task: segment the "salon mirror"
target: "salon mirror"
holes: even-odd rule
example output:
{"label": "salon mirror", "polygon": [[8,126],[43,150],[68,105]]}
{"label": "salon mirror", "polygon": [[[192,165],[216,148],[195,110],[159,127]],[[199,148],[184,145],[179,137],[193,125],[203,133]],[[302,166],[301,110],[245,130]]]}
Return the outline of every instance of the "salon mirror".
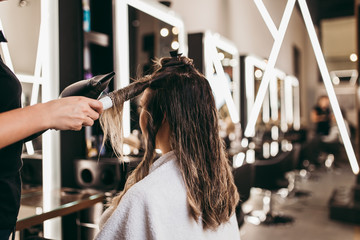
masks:
{"label": "salon mirror", "polygon": [[220,134],[224,141],[230,157],[238,152],[238,145],[241,139],[241,131],[239,111],[240,111],[240,98],[239,59],[238,51],[234,44],[216,33],[212,33],[208,31],[204,33],[203,37],[204,59],[204,73],[209,82],[214,94],[216,106],[219,113]]}
{"label": "salon mirror", "polygon": [[[114,71],[117,73],[115,77],[115,90],[125,87],[136,79],[152,72],[153,59],[170,56],[169,52],[176,50],[186,56],[187,52],[186,34],[182,19],[177,15],[168,7],[158,2],[154,1],[125,0],[123,1],[114,1],[114,15],[115,19],[114,24],[114,44],[115,48]],[[139,97],[124,103],[123,122],[123,129],[125,138],[141,138],[139,123],[138,101]],[[124,144],[124,154],[137,154],[139,150],[127,144]]]}
{"label": "salon mirror", "polygon": [[[148,14],[137,8],[128,5],[129,21],[129,49],[130,71],[130,79],[134,79],[152,73],[153,60],[163,57],[169,57],[169,51],[179,50],[179,28]],[[140,129],[138,121],[139,123],[138,102],[137,104],[138,99],[134,99],[130,101],[130,107],[131,131],[138,129]],[[133,80],[129,81],[133,83]]]}
{"label": "salon mirror", "polygon": [[248,119],[253,107],[260,107],[260,112],[254,130],[254,136],[251,140],[254,144],[257,154],[264,158],[277,155],[279,151],[279,145],[278,143],[282,133],[282,130],[286,131],[285,106],[284,81],[286,74],[278,69],[274,69],[273,74],[270,80],[269,85],[266,89],[264,101],[262,102],[260,106],[255,106],[255,101],[264,73],[266,67],[267,61],[258,57],[250,55],[245,55],[240,57],[241,75],[241,92],[242,98],[241,113],[241,121],[244,129],[248,123]]}

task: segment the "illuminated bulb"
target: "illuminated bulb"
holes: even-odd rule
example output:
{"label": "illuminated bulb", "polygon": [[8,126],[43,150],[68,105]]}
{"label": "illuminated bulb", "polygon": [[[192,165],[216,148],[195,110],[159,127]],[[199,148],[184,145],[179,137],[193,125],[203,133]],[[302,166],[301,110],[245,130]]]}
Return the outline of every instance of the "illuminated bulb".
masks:
{"label": "illuminated bulb", "polygon": [[172,49],[177,50],[178,49],[180,45],[179,46],[179,42],[175,41],[174,40],[171,44]]}
{"label": "illuminated bulb", "polygon": [[299,173],[301,177],[305,177],[307,174],[307,170],[303,169],[302,170],[301,169]]}
{"label": "illuminated bulb", "polygon": [[169,30],[166,28],[162,28],[160,31],[160,35],[163,37],[167,37],[169,34]]}
{"label": "illuminated bulb", "polygon": [[222,61],[222,65],[225,66],[229,66],[230,64],[230,59],[228,58],[224,58]]}
{"label": "illuminated bulb", "polygon": [[271,135],[273,140],[277,140],[279,136],[279,130],[277,126],[273,126],[271,129]]}
{"label": "illuminated bulb", "polygon": [[279,148],[278,150],[279,146],[278,142],[274,141],[272,143],[271,141],[270,148],[270,155],[274,157],[275,156],[278,154]]}
{"label": "illuminated bulb", "polygon": [[230,62],[230,66],[233,67],[237,66],[238,64],[238,63],[237,59],[231,59]]}
{"label": "illuminated bulb", "polygon": [[172,28],[172,32],[174,35],[178,35],[179,33],[179,29],[176,27],[174,27]]}
{"label": "illuminated bulb", "polygon": [[245,158],[246,157],[245,153],[242,153],[242,152],[238,154],[233,157],[233,167],[236,168],[237,168],[243,165]]}
{"label": "illuminated bulb", "polygon": [[334,161],[334,155],[333,154],[329,154],[325,162],[325,166],[328,168],[330,168],[332,165]]}
{"label": "illuminated bulb", "polygon": [[339,77],[334,77],[332,80],[333,84],[335,85],[339,85],[340,81]]}
{"label": "illuminated bulb", "polygon": [[245,148],[247,147],[249,143],[247,138],[243,138],[241,141],[241,145],[244,149]]}
{"label": "illuminated bulb", "polygon": [[259,69],[257,69],[254,74],[257,79],[258,77],[258,79],[262,77],[263,76],[263,72]]}
{"label": "illuminated bulb", "polygon": [[251,164],[252,163],[256,162],[255,161],[255,151],[253,149],[249,149],[248,151],[247,149],[246,156],[246,162]]}
{"label": "illuminated bulb", "polygon": [[349,56],[351,57],[349,57],[352,62],[356,62],[358,59],[357,54],[353,53]]}
{"label": "illuminated bulb", "polygon": [[123,147],[123,154],[125,155],[129,155],[131,152],[130,146],[128,144],[124,144]]}
{"label": "illuminated bulb", "polygon": [[219,51],[218,56],[220,60],[224,60],[225,56],[224,53],[220,52]]}
{"label": "illuminated bulb", "polygon": [[43,213],[43,209],[40,207],[36,207],[35,210],[36,215],[39,215]]}
{"label": "illuminated bulb", "polygon": [[263,145],[263,157],[266,159],[270,157],[270,144],[267,142],[266,141]]}
{"label": "illuminated bulb", "polygon": [[287,151],[291,151],[293,149],[293,145],[290,143],[288,143],[287,146]]}

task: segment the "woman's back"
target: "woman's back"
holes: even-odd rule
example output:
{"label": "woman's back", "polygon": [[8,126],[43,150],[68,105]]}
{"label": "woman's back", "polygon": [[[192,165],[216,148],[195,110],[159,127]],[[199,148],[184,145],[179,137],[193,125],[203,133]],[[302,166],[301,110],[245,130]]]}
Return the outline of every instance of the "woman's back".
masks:
{"label": "woman's back", "polygon": [[209,240],[214,239],[239,240],[240,238],[238,227],[235,215],[232,216],[229,222],[221,225],[215,230],[203,230],[202,221],[196,222],[189,214],[186,193],[186,189],[177,162],[174,152],[169,152],[157,160],[155,162],[151,168],[149,175],[134,185],[123,197],[121,201],[111,216],[101,228],[101,232],[96,239],[154,239],[203,239]]}

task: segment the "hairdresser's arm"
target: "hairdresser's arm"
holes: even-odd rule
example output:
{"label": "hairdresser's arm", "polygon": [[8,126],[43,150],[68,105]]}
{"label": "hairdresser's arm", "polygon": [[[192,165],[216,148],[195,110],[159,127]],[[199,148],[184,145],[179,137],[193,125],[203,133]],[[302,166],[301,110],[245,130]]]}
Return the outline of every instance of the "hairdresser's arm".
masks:
{"label": "hairdresser's arm", "polygon": [[0,148],[1,148],[23,139],[31,135],[48,129],[65,130],[80,130],[84,126],[89,126],[93,125],[94,121],[99,118],[99,115],[102,111],[102,103],[96,100],[83,97],[68,97],[34,105],[6,112],[0,114]]}

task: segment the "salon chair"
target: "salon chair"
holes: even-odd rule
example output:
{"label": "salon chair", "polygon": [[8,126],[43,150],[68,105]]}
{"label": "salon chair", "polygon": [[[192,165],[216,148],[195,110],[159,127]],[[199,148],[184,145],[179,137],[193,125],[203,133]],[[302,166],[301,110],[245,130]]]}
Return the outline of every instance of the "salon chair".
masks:
{"label": "salon chair", "polygon": [[250,192],[253,185],[254,179],[254,168],[253,164],[250,164],[246,163],[241,166],[235,169],[233,169],[233,173],[234,181],[238,191],[240,198],[239,202],[236,208],[236,215],[239,229],[243,224],[244,222],[244,213],[242,209],[242,204],[248,200],[250,196]]}
{"label": "salon chair", "polygon": [[291,158],[292,160],[292,170],[286,173],[286,177],[287,177],[289,183],[288,188],[288,197],[302,197],[309,196],[310,192],[302,190],[297,189],[297,179],[301,176],[299,173],[299,169],[298,167],[300,163],[300,161],[302,146],[300,143],[294,143],[293,146]]}
{"label": "salon chair", "polygon": [[307,130],[305,129],[296,130],[292,129],[289,129],[288,131],[284,133],[284,138],[293,143],[305,143],[307,140]]}
{"label": "salon chair", "polygon": [[288,223],[293,222],[293,218],[288,216],[280,215],[274,215],[273,210],[273,200],[272,198],[274,193],[283,188],[287,188],[289,184],[288,180],[286,179],[285,174],[293,169],[294,164],[293,155],[293,151],[288,151],[286,152],[281,152],[276,156],[272,158],[268,159],[255,160],[254,165],[255,176],[254,181],[254,187],[259,188],[265,191],[265,195],[263,199],[263,211],[259,217],[261,224],[269,225],[278,224]]}
{"label": "salon chair", "polygon": [[295,167],[297,169],[304,169],[304,165],[303,162],[305,159],[304,155],[304,151],[306,151],[306,145],[307,141],[308,133],[307,129],[293,130],[295,129],[290,129],[284,134],[284,138],[290,142],[295,146],[296,144],[299,148],[298,151],[297,164]]}
{"label": "salon chair", "polygon": [[136,167],[142,159],[141,155],[137,156],[125,156],[120,160],[116,158],[84,159],[76,159],[74,163],[75,165],[75,177],[77,185],[82,188],[89,189],[93,189],[103,191],[113,191],[111,190],[119,191],[123,190],[126,180],[128,176]]}
{"label": "salon chair", "polygon": [[335,142],[327,143],[325,143],[321,151],[326,157],[321,161],[323,161],[325,166],[328,170],[332,170],[334,166],[335,167],[338,167],[341,162],[345,163],[346,162],[347,162],[346,156],[346,152],[343,144],[339,141]]}
{"label": "salon chair", "polygon": [[118,190],[122,187],[124,180],[124,165],[119,160],[115,158],[101,159],[93,158],[95,159],[76,159],[74,163],[75,165],[75,177],[77,185],[82,188],[89,189],[93,189],[103,191]]}

